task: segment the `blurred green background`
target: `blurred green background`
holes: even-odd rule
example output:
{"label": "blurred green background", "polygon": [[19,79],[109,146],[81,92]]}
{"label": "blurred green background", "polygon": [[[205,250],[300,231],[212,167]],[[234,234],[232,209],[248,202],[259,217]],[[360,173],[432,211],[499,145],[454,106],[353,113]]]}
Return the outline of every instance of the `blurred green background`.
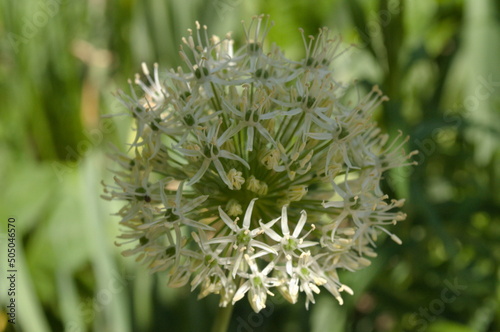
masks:
{"label": "blurred green background", "polygon": [[111,215],[120,206],[100,199],[102,178],[109,182],[111,163],[105,156],[110,141],[123,148],[128,139],[130,120],[124,117],[104,119],[100,116],[123,111],[112,93],[120,88],[127,89],[127,79],[140,70],[140,62],[159,63],[162,69],[180,65],[178,46],[187,28],[193,28],[195,19],[209,26],[210,32],[222,36],[230,30],[238,43],[243,39],[242,18],[248,22],[253,14],[268,13],[276,23],[268,39],[279,43],[288,57],[299,59],[304,55],[298,27],[313,35],[323,25],[342,35],[346,46],[357,44],[333,65],[339,79],[368,87],[378,83],[390,99],[376,115],[380,126],[394,135],[399,128],[411,136],[407,150],[419,149],[418,166],[388,173],[384,189],[394,197],[407,197],[407,219],[392,230],[404,241],[401,247],[388,240],[378,246],[379,256],[369,268],[354,274],[343,274],[342,280],[356,291],[341,308],[325,290],[307,312],[300,303],[292,307],[276,295],[261,314],[253,314],[246,300],[237,303],[229,331],[362,331],[500,332],[500,164],[500,3],[495,0],[393,0],[278,0],[274,1],[226,0],[86,0],[1,0],[0,46],[0,196],[1,236],[0,331],[13,331],[6,314],[5,268],[7,219],[15,216],[17,228],[17,330],[30,332],[61,331],[209,331],[218,302],[214,296],[198,302],[188,288],[167,289],[161,275],[151,275],[131,258],[123,259],[114,244],[118,218]]}

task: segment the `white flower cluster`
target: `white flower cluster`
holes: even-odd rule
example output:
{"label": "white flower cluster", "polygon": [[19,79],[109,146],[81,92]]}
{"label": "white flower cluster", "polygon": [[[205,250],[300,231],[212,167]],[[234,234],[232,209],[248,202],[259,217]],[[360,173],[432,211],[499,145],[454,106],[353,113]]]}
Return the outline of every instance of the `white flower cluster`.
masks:
{"label": "white flower cluster", "polygon": [[402,148],[406,141],[399,137],[390,142],[371,119],[373,110],[385,99],[376,86],[367,96],[352,104],[341,103],[344,87],[335,80],[329,65],[339,54],[340,40],[330,38],[327,29],[321,29],[317,37],[303,35],[306,57],[300,61],[288,60],[276,45],[264,50],[264,40],[271,25],[267,17],[259,16],[246,28],[246,43],[235,52],[229,35],[222,39],[208,35],[206,27],[197,26],[183,41],[180,54],[188,69],[169,70],[161,80],[157,64],[152,73],[143,65],[144,78],[137,74],[134,82],[140,93],[130,81],[131,94],[120,93],[120,99],[135,121],[135,136],[128,153],[117,152],[112,156],[121,167],[116,173],[114,185],[105,185],[103,198],[124,201],[125,205],[118,211],[124,231],[119,244],[134,243],[123,255],[136,255],[154,272],[163,271],[170,287],[178,287],[190,283],[193,290],[198,287],[200,298],[212,293],[220,294],[220,306],[228,306],[247,295],[252,308],[257,312],[266,306],[266,297],[276,288],[289,302],[296,303],[299,292],[305,293],[306,308],[323,285],[342,304],[341,292],[352,293],[351,289],[339,281],[338,269],[354,271],[370,264],[368,258],[375,257],[375,241],[381,230],[400,244],[400,239],[384,228],[406,218],[403,213],[395,211],[403,205],[403,200],[389,200],[379,187],[383,173],[392,168],[413,164]]}

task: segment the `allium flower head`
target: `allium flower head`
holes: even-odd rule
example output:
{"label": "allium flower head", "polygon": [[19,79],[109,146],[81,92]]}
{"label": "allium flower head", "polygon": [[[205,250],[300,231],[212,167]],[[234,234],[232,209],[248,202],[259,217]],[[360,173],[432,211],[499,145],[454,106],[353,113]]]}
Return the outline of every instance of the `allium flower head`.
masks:
{"label": "allium flower head", "polygon": [[297,301],[299,292],[304,292],[307,307],[323,287],[342,303],[341,292],[353,292],[337,278],[339,269],[354,271],[370,264],[369,258],[375,257],[375,241],[379,233],[386,232],[396,243],[401,241],[385,228],[406,218],[398,209],[404,200],[391,200],[381,190],[380,181],[387,170],[412,163],[402,148],[406,141],[400,135],[393,140],[381,133],[372,119],[372,112],[386,99],[376,87],[363,98],[352,102],[344,102],[345,86],[335,80],[330,64],[339,54],[340,40],[331,37],[327,29],[321,29],[317,37],[302,35],[307,57],[298,61],[288,59],[276,45],[266,48],[265,38],[271,24],[265,16],[254,17],[246,29],[246,43],[236,50],[229,35],[222,39],[208,34],[206,27],[199,25],[184,38],[180,53],[186,67],[161,73],[156,63],[152,73],[143,63],[143,73],[130,82],[130,94],[119,91],[119,98],[134,121],[135,138],[130,142],[129,153],[116,153],[113,157],[122,169],[116,171],[115,184],[105,186],[105,198],[125,201],[118,213],[124,230],[118,245],[133,243],[123,254],[134,255],[154,272],[162,273],[170,286],[177,287],[190,283],[193,290],[198,287],[200,298],[212,293],[220,294],[220,306],[226,306],[247,296],[253,309],[258,311],[265,307],[267,296],[279,290],[292,304]]}

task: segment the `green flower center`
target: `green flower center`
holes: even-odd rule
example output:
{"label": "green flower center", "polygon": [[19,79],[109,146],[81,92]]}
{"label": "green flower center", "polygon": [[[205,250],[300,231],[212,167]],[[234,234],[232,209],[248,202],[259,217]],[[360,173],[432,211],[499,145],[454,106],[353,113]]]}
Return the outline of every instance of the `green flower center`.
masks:
{"label": "green flower center", "polygon": [[186,100],[190,95],[191,97],[191,93],[188,91],[183,92],[181,95],[180,93],[180,97],[182,100]]}
{"label": "green flower center", "polygon": [[346,127],[341,127],[340,131],[338,135],[339,140],[340,139],[343,139],[347,137],[350,133],[348,132],[350,131],[345,128]]}
{"label": "green flower center", "polygon": [[217,261],[214,259],[212,255],[206,255],[204,258],[204,265],[209,267],[213,267],[217,265]]}
{"label": "green flower center", "polygon": [[262,280],[260,277],[253,277],[253,285],[257,287],[259,287],[263,285]]}
{"label": "green flower center", "polygon": [[151,122],[150,126],[153,131],[158,131],[159,129],[159,128],[157,124],[159,124],[161,122],[161,118],[154,118],[156,119],[152,122]]}
{"label": "green flower center", "polygon": [[142,236],[139,240],[141,246],[145,245],[149,242],[149,238],[148,240],[145,236]]}
{"label": "green flower center", "polygon": [[212,155],[216,156],[219,154],[219,150],[218,147],[212,144],[211,144],[204,147],[204,155],[208,158],[212,157]]}
{"label": "green flower center", "polygon": [[151,197],[147,195],[145,195],[147,191],[146,190],[145,188],[141,187],[140,187],[135,190],[135,198],[138,200],[144,200],[145,202],[149,202],[151,201]]}
{"label": "green flower center", "polygon": [[237,243],[239,245],[246,245],[250,242],[251,238],[248,231],[244,230],[244,231],[239,232],[236,237]]}
{"label": "green flower center", "polygon": [[249,43],[247,47],[248,47],[248,52],[252,55],[256,55],[258,54],[260,50],[260,46],[256,43]]}
{"label": "green flower center", "polygon": [[167,257],[171,257],[175,256],[176,252],[176,248],[173,246],[169,247],[165,250],[165,256]]}
{"label": "green flower center", "polygon": [[255,123],[259,121],[259,115],[255,112],[251,111],[247,111],[245,115],[245,120],[248,121],[252,120]]}
{"label": "green flower center", "polygon": [[295,239],[289,238],[288,239],[284,239],[283,248],[286,251],[294,251],[296,248],[297,250],[297,242]]}
{"label": "green flower center", "polygon": [[190,127],[194,125],[195,123],[194,117],[190,114],[187,114],[183,119],[186,125]]}
{"label": "green flower center", "polygon": [[195,75],[197,79],[201,79],[199,78],[203,77],[209,76],[209,70],[205,67],[200,67],[202,68],[197,68],[195,71]]}
{"label": "green flower center", "polygon": [[354,197],[350,197],[348,200],[350,204],[351,202],[350,208],[355,210],[359,208],[361,206],[360,201],[360,199],[359,198],[355,199]]}
{"label": "green flower center", "polygon": [[269,72],[266,70],[260,69],[260,68],[255,71],[255,77],[258,78],[262,78],[267,79],[269,76]]}

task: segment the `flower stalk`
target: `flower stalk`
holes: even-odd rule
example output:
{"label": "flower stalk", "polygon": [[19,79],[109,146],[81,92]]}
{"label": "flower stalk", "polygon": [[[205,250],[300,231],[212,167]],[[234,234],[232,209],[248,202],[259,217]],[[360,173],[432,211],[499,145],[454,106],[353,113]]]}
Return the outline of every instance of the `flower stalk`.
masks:
{"label": "flower stalk", "polygon": [[224,332],[228,331],[229,324],[233,309],[233,306],[234,305],[230,304],[225,307],[219,307],[218,312],[215,318],[214,323],[212,330],[212,332]]}

